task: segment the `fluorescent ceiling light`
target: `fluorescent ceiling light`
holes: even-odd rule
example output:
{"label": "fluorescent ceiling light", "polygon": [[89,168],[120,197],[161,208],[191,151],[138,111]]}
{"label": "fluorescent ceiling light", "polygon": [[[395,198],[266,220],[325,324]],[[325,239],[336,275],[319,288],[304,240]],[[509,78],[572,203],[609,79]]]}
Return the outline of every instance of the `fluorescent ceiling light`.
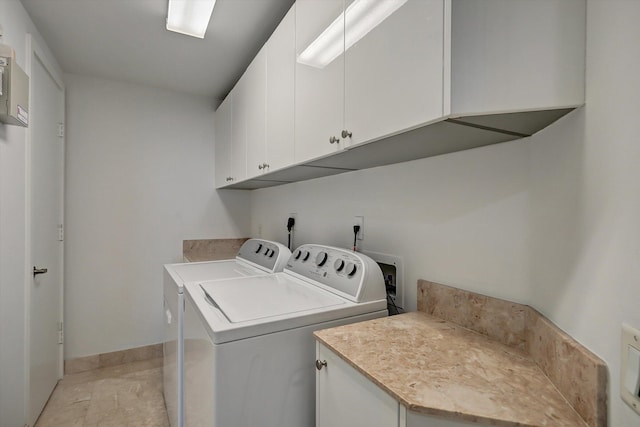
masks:
{"label": "fluorescent ceiling light", "polygon": [[409,0],[356,0],[317,37],[297,58],[297,62],[317,68],[324,68],[334,60],[360,40],[397,10]]}
{"label": "fluorescent ceiling light", "polygon": [[169,0],[168,13],[166,27],[167,30],[176,32],[199,38],[204,38],[214,7],[216,0]]}

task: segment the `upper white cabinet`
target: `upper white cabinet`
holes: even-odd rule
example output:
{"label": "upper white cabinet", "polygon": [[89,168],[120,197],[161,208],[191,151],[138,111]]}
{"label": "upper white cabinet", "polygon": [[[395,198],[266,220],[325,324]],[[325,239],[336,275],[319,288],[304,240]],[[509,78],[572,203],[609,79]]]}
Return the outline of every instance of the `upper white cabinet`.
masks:
{"label": "upper white cabinet", "polygon": [[446,52],[450,52],[450,81],[445,80],[445,87],[450,95],[451,115],[458,116],[522,111],[526,109],[546,109],[576,106],[584,104],[585,76],[586,5],[584,0],[548,0],[540,1],[518,0],[452,0],[445,2],[447,9],[445,16],[452,27],[445,32],[445,36],[450,37],[450,45]]}
{"label": "upper white cabinet", "polygon": [[265,162],[267,166],[265,172],[274,171],[290,165],[294,163],[294,104],[295,48],[295,15],[296,4],[289,11],[267,42],[266,77],[266,151]]}
{"label": "upper white cabinet", "polygon": [[243,112],[246,119],[244,123],[247,147],[246,154],[247,178],[251,178],[260,174],[267,168],[266,157],[266,113],[265,106],[267,81],[266,80],[266,45],[259,52],[245,72],[239,83],[244,88],[247,97],[243,99],[244,103],[238,106]]}
{"label": "upper white cabinet", "polygon": [[296,161],[309,160],[357,144],[395,133],[443,116],[442,88],[443,58],[444,4],[442,0],[396,0],[386,1],[366,0],[350,1],[334,0],[298,0],[296,35]]}
{"label": "upper white cabinet", "polygon": [[[253,60],[230,94],[216,112],[217,122],[228,123],[229,130],[222,127],[216,131],[216,156],[220,158],[220,164],[216,161],[216,186],[219,188],[233,185],[242,180],[254,178],[290,165],[294,162],[294,104],[295,46],[295,4]],[[226,157],[230,158],[230,166],[225,168]]]}
{"label": "upper white cabinet", "polygon": [[[328,154],[341,149],[341,134],[344,122],[344,18],[344,0],[297,0],[296,5],[296,16],[295,39],[296,47],[295,82],[295,161],[299,162]],[[324,34],[329,38],[317,39]]]}
{"label": "upper white cabinet", "polygon": [[[584,103],[586,22],[586,0],[298,0],[233,90],[232,139],[233,181],[223,182],[234,188],[257,188],[438,155],[512,140],[532,135]],[[244,152],[247,170],[241,174],[240,156]]]}
{"label": "upper white cabinet", "polygon": [[[352,145],[372,140],[408,129],[443,116],[443,98],[442,83],[444,47],[442,41],[444,4],[443,0],[403,0],[368,2],[361,0],[357,2],[349,1],[345,14],[346,39],[362,37],[345,51],[345,102],[344,127],[352,136],[346,139],[347,144]],[[369,19],[374,24],[381,20],[377,25],[365,33]]]}
{"label": "upper white cabinet", "polygon": [[232,113],[233,95],[229,94],[217,109],[215,117],[215,175],[216,187],[222,187],[231,184],[233,178],[231,168],[232,133],[231,129],[232,123]]}
{"label": "upper white cabinet", "polygon": [[244,180],[246,177],[247,131],[247,120],[248,116],[247,105],[250,101],[251,94],[249,92],[249,88],[247,80],[241,79],[232,90],[233,100],[232,106],[231,137],[231,162],[232,178],[229,182],[233,183]]}

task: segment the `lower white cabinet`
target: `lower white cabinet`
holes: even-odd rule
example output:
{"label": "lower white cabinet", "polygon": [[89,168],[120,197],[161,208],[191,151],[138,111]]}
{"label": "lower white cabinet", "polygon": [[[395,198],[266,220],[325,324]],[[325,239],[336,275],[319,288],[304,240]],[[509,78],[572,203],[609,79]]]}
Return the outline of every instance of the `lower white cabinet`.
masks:
{"label": "lower white cabinet", "polygon": [[[396,400],[379,388],[326,347],[317,343],[317,363],[316,380],[316,427],[362,427],[377,426],[394,427],[398,425],[399,404]],[[321,365],[321,363],[326,362],[326,366]]]}
{"label": "lower white cabinet", "polygon": [[325,346],[317,341],[316,346],[316,427],[461,427],[478,426],[481,424],[466,422],[454,421],[407,411],[405,407]]}

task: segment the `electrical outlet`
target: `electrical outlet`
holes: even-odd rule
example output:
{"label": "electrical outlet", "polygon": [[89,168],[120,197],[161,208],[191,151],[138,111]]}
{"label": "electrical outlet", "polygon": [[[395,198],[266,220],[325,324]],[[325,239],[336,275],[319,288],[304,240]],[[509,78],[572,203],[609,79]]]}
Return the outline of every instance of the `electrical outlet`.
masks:
{"label": "electrical outlet", "polygon": [[294,228],[296,224],[297,226],[297,213],[289,213],[289,216],[287,217],[293,218],[294,218],[294,219],[296,223],[294,226]]}
{"label": "electrical outlet", "polygon": [[353,226],[357,225],[361,227],[360,228],[357,236],[357,240],[363,240],[364,238],[364,216],[355,216],[354,219]]}

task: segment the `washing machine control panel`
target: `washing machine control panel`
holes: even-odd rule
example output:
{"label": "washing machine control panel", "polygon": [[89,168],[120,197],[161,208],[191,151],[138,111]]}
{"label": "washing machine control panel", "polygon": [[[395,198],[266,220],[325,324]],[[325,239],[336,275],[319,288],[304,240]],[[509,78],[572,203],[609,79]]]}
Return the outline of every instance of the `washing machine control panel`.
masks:
{"label": "washing machine control panel", "polygon": [[[311,281],[322,287],[335,292],[357,302],[364,302],[361,300],[371,294],[378,296],[384,293],[384,281],[382,273],[378,265],[368,257],[362,254],[345,249],[326,246],[309,244],[301,246],[295,250],[286,265],[285,269]],[[366,292],[370,288],[375,288],[375,292]]]}
{"label": "washing machine control panel", "polygon": [[238,258],[248,261],[263,267],[271,272],[277,272],[282,271],[286,262],[291,255],[291,253],[287,247],[279,243],[260,239],[248,239],[241,247],[237,255]]}

